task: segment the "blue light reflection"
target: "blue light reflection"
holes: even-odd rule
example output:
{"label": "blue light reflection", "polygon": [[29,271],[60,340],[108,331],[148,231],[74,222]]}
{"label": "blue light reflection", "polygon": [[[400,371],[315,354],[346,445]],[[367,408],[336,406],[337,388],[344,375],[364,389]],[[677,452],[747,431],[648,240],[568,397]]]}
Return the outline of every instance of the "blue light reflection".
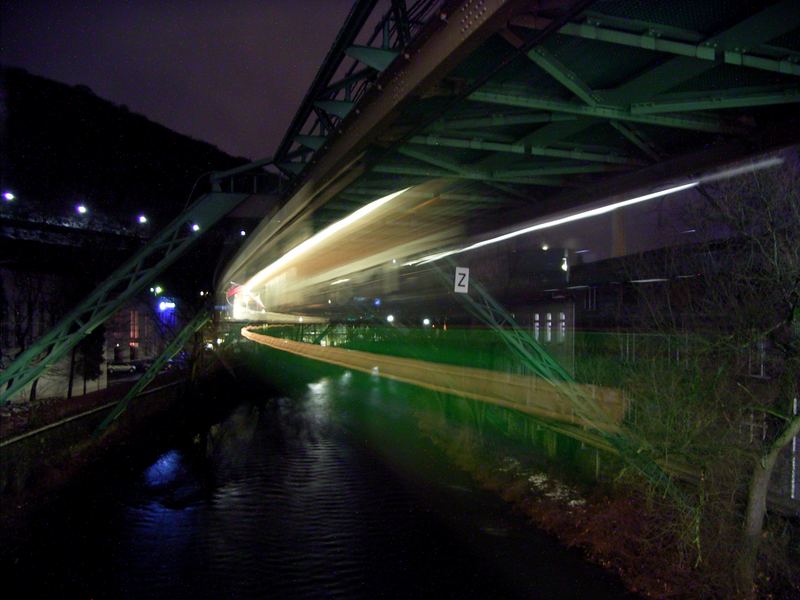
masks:
{"label": "blue light reflection", "polygon": [[182,463],[182,458],[180,454],[177,450],[171,450],[158,458],[151,466],[146,469],[145,474],[146,484],[151,487],[157,487],[166,485],[172,483],[177,477],[181,469]]}

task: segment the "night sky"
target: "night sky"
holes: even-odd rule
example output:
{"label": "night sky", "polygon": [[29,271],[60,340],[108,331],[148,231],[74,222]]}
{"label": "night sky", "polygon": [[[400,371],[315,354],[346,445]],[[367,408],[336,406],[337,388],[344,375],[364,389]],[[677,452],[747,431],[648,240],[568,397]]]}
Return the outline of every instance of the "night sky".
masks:
{"label": "night sky", "polygon": [[353,0],[245,0],[222,2],[209,0],[177,1],[75,1],[5,0],[0,21],[0,61],[64,83],[88,85],[98,96],[111,100],[179,132],[213,144],[229,153],[256,159],[273,154],[335,36],[350,10]]}

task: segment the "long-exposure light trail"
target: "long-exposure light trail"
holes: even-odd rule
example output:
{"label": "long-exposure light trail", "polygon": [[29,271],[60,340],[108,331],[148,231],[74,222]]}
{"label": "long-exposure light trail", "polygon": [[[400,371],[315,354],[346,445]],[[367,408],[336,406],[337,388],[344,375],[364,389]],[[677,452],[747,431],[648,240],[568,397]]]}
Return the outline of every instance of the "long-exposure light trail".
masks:
{"label": "long-exposure light trail", "polygon": [[466,252],[489,245],[497,243],[533,232],[600,215],[622,208],[696,187],[700,182],[694,181],[689,183],[669,188],[622,201],[602,206],[565,216],[538,223],[458,249],[437,253],[404,263],[404,267],[429,263],[450,256]]}
{"label": "long-exposure light trail", "polygon": [[353,225],[393,199],[406,192],[409,188],[408,187],[378,199],[366,205],[344,218],[332,224],[290,250],[280,258],[257,273],[243,287],[244,292],[249,292],[255,287],[266,282],[271,277],[283,269],[292,261],[308,252],[333,235]]}

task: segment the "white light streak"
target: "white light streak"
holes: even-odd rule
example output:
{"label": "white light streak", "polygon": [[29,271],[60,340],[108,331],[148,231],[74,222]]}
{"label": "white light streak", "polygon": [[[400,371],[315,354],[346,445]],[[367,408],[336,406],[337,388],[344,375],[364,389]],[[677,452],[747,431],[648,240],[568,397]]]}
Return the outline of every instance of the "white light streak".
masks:
{"label": "white light streak", "polygon": [[376,200],[357,210],[346,217],[332,224],[292,249],[270,265],[263,269],[248,281],[243,287],[245,291],[250,292],[255,286],[265,283],[271,277],[284,268],[292,261],[311,250],[318,245],[335,234],[349,227],[408,190],[410,188],[406,188]]}
{"label": "white light streak", "polygon": [[[429,263],[453,255],[458,254],[500,242],[533,232],[605,214],[615,210],[696,187],[700,183],[697,181],[687,183],[622,201],[539,223],[508,233],[472,244],[463,248],[438,253],[405,263],[404,267],[409,266]],[[547,250],[545,243],[541,249]]]}
{"label": "white light streak", "polygon": [[331,286],[336,285],[342,284],[347,282],[351,280],[348,278],[343,278],[345,279],[340,279],[335,281],[330,284]]}

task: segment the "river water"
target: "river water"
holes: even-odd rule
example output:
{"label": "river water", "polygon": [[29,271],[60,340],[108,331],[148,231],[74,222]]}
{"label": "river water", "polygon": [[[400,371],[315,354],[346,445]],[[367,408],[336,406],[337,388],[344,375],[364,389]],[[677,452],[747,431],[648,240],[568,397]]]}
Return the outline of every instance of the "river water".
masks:
{"label": "river water", "polygon": [[111,598],[626,598],[619,581],[527,523],[499,498],[478,488],[467,474],[454,467],[442,451],[415,427],[408,414],[381,394],[356,385],[351,374],[331,371],[313,374],[287,391],[273,392],[262,386],[228,383],[215,395],[233,408],[215,419],[195,419],[193,425],[169,436],[152,436],[146,447],[116,458],[100,472],[56,497],[22,533],[4,540],[2,556],[3,589],[17,591],[9,597]]}

